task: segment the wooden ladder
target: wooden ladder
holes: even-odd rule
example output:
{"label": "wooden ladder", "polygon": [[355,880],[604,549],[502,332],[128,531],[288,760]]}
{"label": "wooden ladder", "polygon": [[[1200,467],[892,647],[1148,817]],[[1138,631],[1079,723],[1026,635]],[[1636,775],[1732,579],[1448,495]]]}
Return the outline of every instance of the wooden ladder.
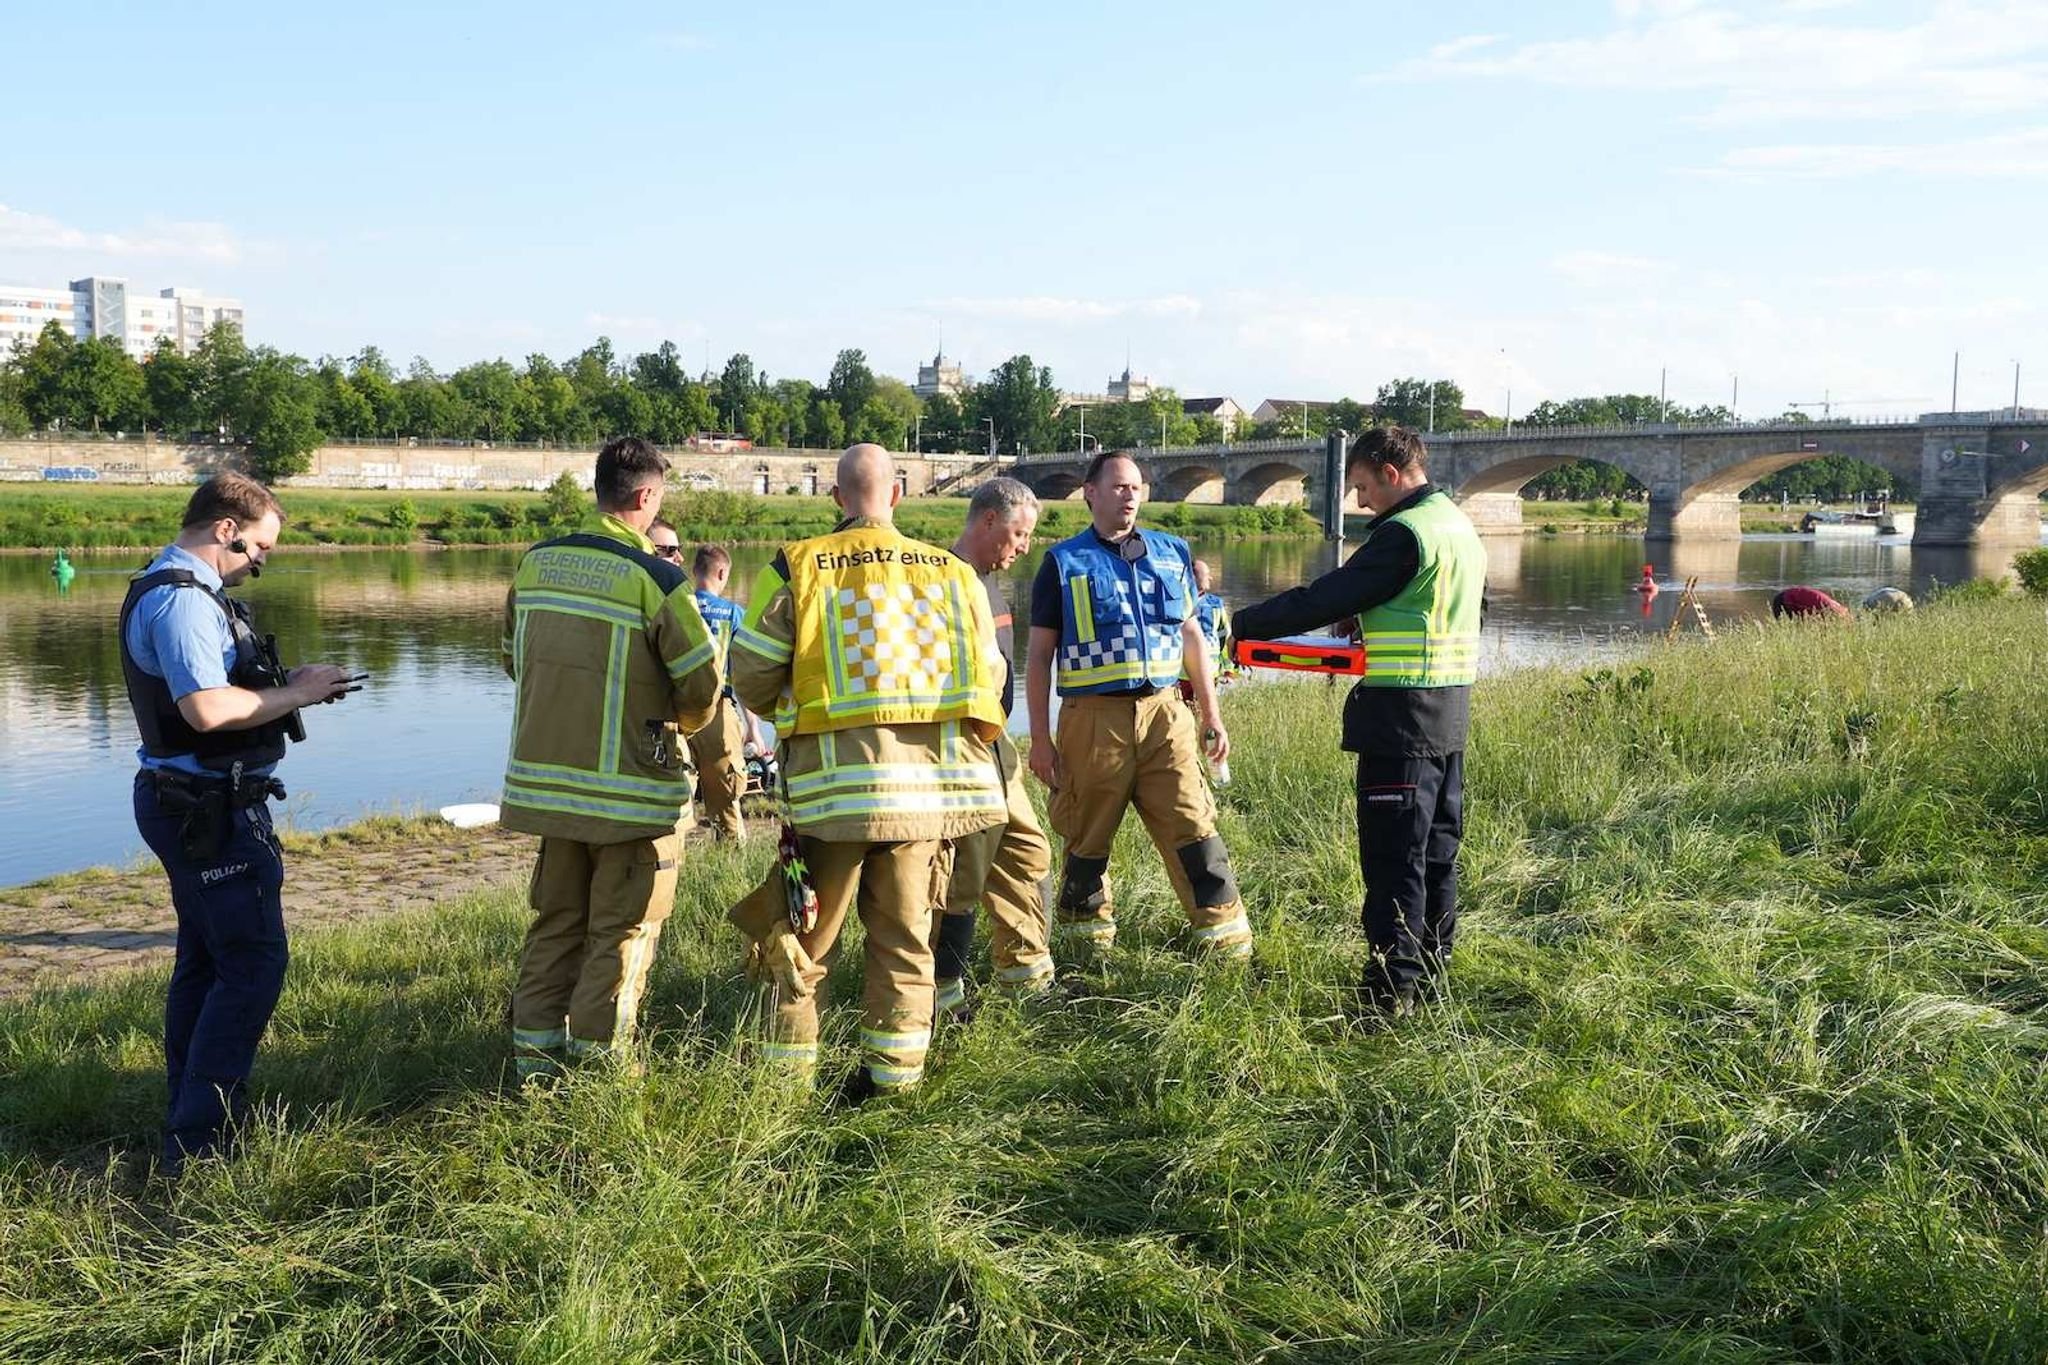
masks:
{"label": "wooden ladder", "polygon": [[1715,638],[1715,632],[1697,595],[1698,576],[1694,575],[1687,579],[1665,636],[1667,642],[1675,640],[1685,620],[1685,615],[1688,609],[1704,635],[1709,639]]}

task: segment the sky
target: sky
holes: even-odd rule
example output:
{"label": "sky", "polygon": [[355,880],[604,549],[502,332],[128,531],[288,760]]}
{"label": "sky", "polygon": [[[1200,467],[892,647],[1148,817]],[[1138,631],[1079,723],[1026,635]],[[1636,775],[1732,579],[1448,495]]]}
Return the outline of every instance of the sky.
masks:
{"label": "sky", "polygon": [[625,354],[675,340],[693,369],[743,350],[771,375],[823,379],[841,347],[906,380],[940,343],[974,375],[1027,352],[1068,390],[1099,391],[1124,365],[1187,396],[1365,399],[1394,376],[1449,377],[1489,413],[1582,394],[1649,391],[1762,416],[1828,399],[1836,415],[1880,416],[1947,408],[1955,352],[1964,409],[2023,402],[2048,403],[2048,0],[1354,0],[1329,3],[915,4],[390,4],[105,4],[10,6],[0,17],[7,98],[0,110],[0,282],[55,286],[91,272],[231,294],[245,301],[252,340],[311,357],[374,346],[448,370],[477,359],[571,355],[604,334]]}

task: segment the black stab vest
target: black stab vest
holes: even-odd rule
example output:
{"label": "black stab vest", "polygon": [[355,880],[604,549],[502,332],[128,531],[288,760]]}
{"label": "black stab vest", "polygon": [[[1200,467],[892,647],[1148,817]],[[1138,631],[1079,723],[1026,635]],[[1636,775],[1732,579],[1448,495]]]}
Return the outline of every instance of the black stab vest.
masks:
{"label": "black stab vest", "polygon": [[276,764],[285,753],[287,722],[283,718],[252,729],[204,732],[194,729],[181,714],[165,680],[143,670],[128,647],[128,625],[135,607],[145,593],[164,585],[201,591],[214,601],[229,622],[237,657],[228,677],[232,685],[258,690],[272,686],[246,605],[203,583],[187,569],[161,569],[132,579],[120,612],[119,637],[122,668],[128,697],[146,753],[155,759],[194,755],[205,768],[227,771],[238,761],[250,769]]}

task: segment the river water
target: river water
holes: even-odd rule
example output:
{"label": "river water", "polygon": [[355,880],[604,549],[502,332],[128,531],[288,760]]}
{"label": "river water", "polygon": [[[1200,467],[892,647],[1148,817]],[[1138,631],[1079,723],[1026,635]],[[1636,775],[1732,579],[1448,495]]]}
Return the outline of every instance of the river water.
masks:
{"label": "river water", "polygon": [[[287,825],[316,830],[384,811],[417,811],[464,800],[496,800],[506,740],[511,688],[496,661],[503,599],[517,550],[323,553],[285,549],[243,593],[255,605],[262,629],[278,634],[287,661],[331,660],[374,675],[364,692],[307,714],[308,741],[292,751],[280,773],[292,793],[280,811]],[[0,556],[0,886],[95,864],[126,863],[143,852],[128,811],[136,736],[123,691],[113,620],[138,556],[86,556],[70,589],[59,592],[41,556]],[[1770,594],[1787,584],[1811,583],[1852,604],[1877,586],[1905,586],[1918,597],[1931,584],[2005,572],[2011,553],[1921,550],[1868,538],[1749,537],[1741,541],[1658,547],[1652,558],[1665,591],[1648,608],[1630,590],[1646,560],[1643,542],[1623,537],[1529,536],[1488,540],[1490,602],[1481,670],[1545,661],[1591,661],[1669,623],[1683,579],[1697,574],[1706,611],[1716,620],[1767,617]],[[1221,570],[1224,597],[1237,606],[1306,580],[1331,562],[1331,548],[1314,542],[1197,543],[1197,552]],[[733,595],[743,597],[770,549],[744,546],[736,554]],[[1042,549],[1017,566],[1012,593],[1021,632],[1029,580]]]}

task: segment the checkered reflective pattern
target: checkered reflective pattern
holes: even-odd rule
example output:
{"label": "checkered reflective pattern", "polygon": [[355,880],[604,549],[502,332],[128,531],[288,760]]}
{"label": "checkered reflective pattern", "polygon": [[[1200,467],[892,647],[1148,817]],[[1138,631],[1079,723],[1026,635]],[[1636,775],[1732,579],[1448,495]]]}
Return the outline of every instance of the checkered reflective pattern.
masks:
{"label": "checkered reflective pattern", "polygon": [[947,595],[945,585],[874,582],[860,587],[841,587],[835,600],[840,657],[849,694],[926,695],[944,691],[952,682],[953,666],[950,626],[945,609]]}
{"label": "checkered reflective pattern", "polygon": [[[1114,586],[1119,622],[1114,633],[1098,634],[1096,640],[1062,645],[1061,660],[1063,667],[1074,670],[1097,668],[1111,664],[1133,662],[1140,657],[1136,616],[1131,604],[1131,586],[1120,579]],[[1148,626],[1145,656],[1155,672],[1178,668],[1181,657],[1181,638],[1178,626],[1153,625]],[[1097,609],[1098,631],[1105,613]]]}

